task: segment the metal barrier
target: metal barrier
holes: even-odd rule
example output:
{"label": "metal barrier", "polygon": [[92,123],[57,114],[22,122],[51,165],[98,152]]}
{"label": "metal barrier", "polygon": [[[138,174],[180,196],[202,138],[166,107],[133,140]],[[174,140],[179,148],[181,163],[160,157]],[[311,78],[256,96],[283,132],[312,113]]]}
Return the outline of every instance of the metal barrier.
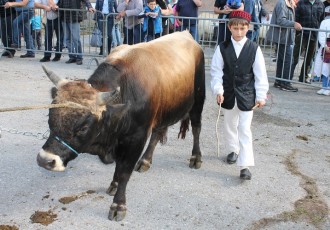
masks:
{"label": "metal barrier", "polygon": [[[45,19],[44,11],[40,9],[29,9],[23,20],[19,24],[17,21],[21,15],[14,12],[1,18],[1,37],[2,43],[0,47],[4,49],[2,55],[6,55],[11,56],[17,50],[24,51],[32,56],[36,53],[48,53],[48,56],[53,54],[58,57],[68,56],[71,58],[88,58],[88,69],[94,60],[98,65],[98,58],[106,58],[108,51],[115,45],[107,38],[113,37],[112,41],[120,39],[118,46],[122,40],[127,44],[127,37],[133,36],[137,30],[140,34],[137,42],[145,42],[143,27],[143,23],[132,22],[137,25],[137,28],[126,28],[123,20],[115,20],[117,14],[102,15],[102,12],[90,13],[85,10],[58,9],[56,20],[62,23],[53,23],[53,19],[42,20],[42,26],[41,30],[31,32],[28,24],[34,15],[39,15]],[[216,14],[211,11],[204,11],[200,13],[198,18],[171,16],[162,16],[168,19],[163,21],[163,34],[167,34],[173,32],[182,30],[184,27],[171,27],[171,22],[178,20],[197,20],[198,26],[196,29],[197,39],[204,51],[206,67],[209,67],[214,52],[219,40],[219,35],[227,26],[228,19],[218,19]],[[259,35],[256,40],[263,52],[265,58],[267,71],[269,78],[275,79],[276,73],[276,64],[278,44],[272,42],[266,41],[265,37],[266,31],[272,30],[277,26],[268,24],[255,23],[250,26],[259,26]],[[292,79],[288,78],[288,81],[296,83],[305,84],[305,77],[313,75],[312,70],[312,63],[306,63],[307,55],[303,55],[303,47],[299,47],[299,59]],[[103,52],[100,52],[100,47],[90,47],[91,34],[97,23],[100,31],[103,31]],[[305,63],[304,70],[305,70],[303,82],[299,82],[298,78],[302,63]],[[305,32],[313,33],[317,33],[321,30],[303,28]],[[40,49],[34,45],[39,46],[35,38],[41,37],[42,42]],[[115,37],[111,36],[108,30],[116,29]],[[320,80],[307,85],[319,86]],[[25,45],[21,42],[22,34],[24,35]],[[315,50],[310,50],[314,55]],[[53,37],[53,31],[57,33]],[[50,22],[52,26],[47,26]],[[49,36],[45,36],[48,31]],[[18,44],[14,44],[16,40]]]}

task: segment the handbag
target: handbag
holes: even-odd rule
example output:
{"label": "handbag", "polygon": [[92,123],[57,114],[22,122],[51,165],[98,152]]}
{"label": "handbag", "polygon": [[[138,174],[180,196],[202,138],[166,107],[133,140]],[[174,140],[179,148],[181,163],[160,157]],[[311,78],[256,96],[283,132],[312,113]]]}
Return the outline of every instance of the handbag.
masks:
{"label": "handbag", "polygon": [[90,43],[90,46],[93,47],[101,47],[102,45],[102,33],[98,27],[97,28],[97,24],[95,24],[95,26],[92,32]]}

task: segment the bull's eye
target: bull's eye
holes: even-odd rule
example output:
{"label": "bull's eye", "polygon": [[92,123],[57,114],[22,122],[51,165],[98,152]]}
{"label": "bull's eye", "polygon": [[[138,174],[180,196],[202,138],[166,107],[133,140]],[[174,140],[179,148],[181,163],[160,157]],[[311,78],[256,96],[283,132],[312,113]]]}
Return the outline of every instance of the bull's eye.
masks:
{"label": "bull's eye", "polygon": [[79,129],[77,134],[79,135],[83,135],[87,133],[89,129],[88,126],[83,126],[83,127]]}

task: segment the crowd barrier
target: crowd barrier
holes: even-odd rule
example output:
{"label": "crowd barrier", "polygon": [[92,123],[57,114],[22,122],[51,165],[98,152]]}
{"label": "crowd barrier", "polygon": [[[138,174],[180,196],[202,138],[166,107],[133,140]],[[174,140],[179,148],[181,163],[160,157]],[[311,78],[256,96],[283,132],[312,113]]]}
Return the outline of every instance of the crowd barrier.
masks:
{"label": "crowd barrier", "polygon": [[[10,56],[12,51],[14,50],[32,54],[38,53],[42,54],[46,52],[50,53],[53,57],[60,55],[61,59],[65,61],[69,59],[69,56],[80,54],[89,67],[94,60],[98,65],[98,59],[106,57],[109,49],[127,42],[126,39],[135,34],[129,34],[129,29],[125,27],[125,23],[123,19],[119,20],[115,19],[117,14],[104,15],[100,12],[90,13],[85,10],[78,10],[58,9],[57,13],[59,22],[66,20],[72,22],[79,22],[78,27],[69,27],[63,28],[62,23],[55,23],[51,26],[45,27],[53,20],[47,20],[43,9],[29,9],[23,21],[16,22],[19,17],[15,12],[11,15],[0,18],[1,22],[1,41],[2,56],[6,53]],[[218,19],[216,14],[211,11],[201,11],[198,18],[181,17],[173,16],[163,16],[163,31],[162,35],[181,30],[180,26],[176,27],[175,20],[197,20],[198,24],[198,41],[204,51],[205,55],[206,67],[210,66],[212,57],[218,42],[219,28],[223,28],[227,27],[228,20],[224,19]],[[270,42],[265,39],[266,32],[275,28],[276,26],[268,24],[259,23],[251,24],[251,28],[259,27],[258,34],[256,40],[263,52],[265,58],[268,76],[275,79],[277,53],[276,52],[278,44]],[[100,47],[91,47],[90,43],[93,30],[97,25],[103,32],[103,52],[100,52]],[[294,73],[294,77],[290,81],[294,83],[306,84],[308,83],[297,81],[303,61],[306,57],[303,47],[299,48],[299,62],[296,67]],[[31,22],[34,15],[41,17],[41,28],[31,31]],[[145,42],[145,38],[143,35],[143,24],[139,24],[138,29],[132,32],[139,31],[140,35],[137,42]],[[308,66],[305,76],[309,76],[313,77],[313,63],[306,63]],[[80,34],[79,39],[73,36],[74,33],[65,33],[65,30],[78,30]],[[45,33],[51,29],[51,40],[45,38]],[[309,84],[310,85],[319,87],[320,79]],[[305,31],[318,33],[319,30],[303,28]],[[108,38],[111,33],[112,43],[108,43]],[[111,32],[107,30],[110,30],[109,23],[113,25]],[[70,34],[70,37],[64,37],[65,34]],[[18,40],[18,45],[13,42]],[[315,49],[312,53],[317,53]],[[18,37],[14,38],[15,34]],[[20,31],[15,33],[13,31]],[[5,38],[11,37],[11,39]]]}

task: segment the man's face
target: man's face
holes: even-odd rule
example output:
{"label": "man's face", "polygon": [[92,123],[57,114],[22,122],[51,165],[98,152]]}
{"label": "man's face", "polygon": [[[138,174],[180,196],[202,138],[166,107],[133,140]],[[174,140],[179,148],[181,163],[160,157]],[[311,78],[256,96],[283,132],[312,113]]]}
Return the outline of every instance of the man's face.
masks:
{"label": "man's face", "polygon": [[150,2],[149,1],[148,6],[151,10],[154,10],[156,6],[156,2]]}
{"label": "man's face", "polygon": [[248,31],[249,27],[248,25],[239,24],[237,25],[233,25],[229,26],[229,30],[231,31],[233,39],[236,41],[241,41],[246,35]]}

